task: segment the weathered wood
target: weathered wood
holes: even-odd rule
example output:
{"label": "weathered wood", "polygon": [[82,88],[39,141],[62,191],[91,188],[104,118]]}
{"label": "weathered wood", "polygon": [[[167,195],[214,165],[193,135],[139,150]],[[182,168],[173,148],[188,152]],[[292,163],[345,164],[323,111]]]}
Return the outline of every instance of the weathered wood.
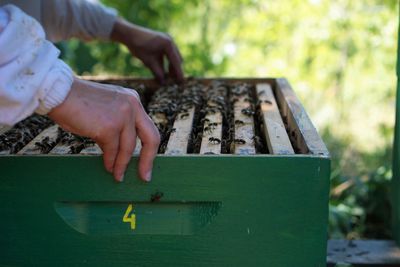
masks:
{"label": "weathered wood", "polygon": [[94,143],[93,145],[89,146],[88,146],[82,150],[81,150],[80,154],[91,155],[98,155],[103,154],[102,150],[101,150],[100,146],[97,145],[99,144]]}
{"label": "weathered wood", "polygon": [[358,265],[379,266],[400,266],[400,248],[396,246],[395,242],[391,240],[328,240],[327,257],[327,264],[346,263]]}
{"label": "weathered wood", "polygon": [[76,154],[80,152],[80,150],[84,149],[86,144],[86,143],[85,139],[79,137],[67,132],[62,132],[59,137],[59,143],[48,153],[51,154],[55,154],[59,155],[66,154]]}
{"label": "weathered wood", "polygon": [[221,113],[219,111],[213,114],[207,114],[203,129],[203,133],[200,150],[200,154],[221,154],[222,127],[222,120],[223,118]]}
{"label": "weathered wood", "polygon": [[155,125],[159,128],[161,128],[168,124],[168,120],[165,114],[161,113],[156,113],[154,114],[150,114],[150,117],[153,121]]}
{"label": "weathered wood", "polygon": [[[142,84],[147,88],[145,89],[151,89],[151,90],[159,88],[159,83],[155,80],[151,78],[135,78],[123,76],[112,76],[108,75],[98,76],[88,76],[79,76],[83,79],[90,80],[98,82],[107,83],[120,83],[120,80],[123,80],[129,83],[133,83]],[[218,81],[228,83],[238,83],[236,82],[253,84],[260,83],[271,83],[275,82],[275,78],[256,78],[246,77],[238,78],[227,77],[223,78],[218,78]],[[196,81],[201,83],[205,85],[209,85],[215,81],[215,78],[195,78]]]}
{"label": "weathered wood", "polygon": [[16,124],[13,128],[10,129],[0,136],[0,155],[16,154],[20,150],[42,131],[48,127],[52,124],[51,120],[44,116],[34,114]]}
{"label": "weathered wood", "polygon": [[172,155],[182,155],[187,153],[187,149],[190,137],[190,134],[192,130],[193,121],[195,109],[194,106],[186,111],[178,113],[175,121],[173,125],[173,130],[171,133],[166,149],[165,154]]}
{"label": "weathered wood", "polygon": [[200,149],[200,154],[221,154],[223,114],[222,112],[227,108],[226,103],[227,89],[221,82],[217,81],[211,84],[211,86],[207,92],[207,96],[206,113],[204,120],[204,124],[203,128],[202,139]]}
{"label": "weathered wood", "polygon": [[0,125],[0,135],[4,133],[10,129],[12,128],[12,127],[4,125]]}
{"label": "weathered wood", "polygon": [[232,143],[231,151],[235,154],[246,155],[252,154],[256,154],[254,139],[255,134],[254,131],[254,120],[253,116],[254,112],[248,92],[249,89],[247,84],[242,84],[238,85],[235,85],[235,87],[232,91],[232,96],[231,100],[233,103],[233,109],[235,124],[235,135],[234,139]]}
{"label": "weathered wood", "polygon": [[283,115],[286,119],[290,130],[291,139],[295,141],[295,146],[299,149],[301,153],[305,154],[309,153],[317,155],[328,156],[330,155],[326,147],[302,105],[286,79],[284,78],[279,78],[275,80],[277,87],[275,91],[280,108]]}
{"label": "weathered wood", "polygon": [[4,150],[0,151],[0,155],[9,155],[11,152],[11,150],[7,149],[8,150]]}
{"label": "weathered wood", "polygon": [[46,139],[46,143],[54,143],[57,141],[58,133],[58,125],[52,125],[52,126],[44,130],[38,135],[30,142],[19,151],[18,150],[17,154],[32,155],[39,154],[43,154],[43,153],[40,147],[35,144],[38,143],[44,142],[42,141]]}
{"label": "weathered wood", "polygon": [[[96,143],[92,145],[87,147],[82,150],[81,150],[80,154],[91,155],[98,155],[103,154],[103,152],[99,146]],[[137,137],[135,151],[134,149],[133,155],[139,155],[142,147],[141,142],[139,138],[138,139]]]}
{"label": "weathered wood", "polygon": [[168,139],[172,129],[172,124],[175,117],[180,107],[181,91],[181,87],[177,85],[170,85],[161,87],[156,90],[152,89],[154,92],[151,98],[147,107],[148,114],[153,121],[157,128],[160,134],[160,143],[159,152],[164,154],[168,140]]}
{"label": "weathered wood", "polygon": [[134,150],[133,155],[139,155],[141,151],[142,147],[142,145],[141,140],[137,137],[136,141],[136,145]]}
{"label": "weathered wood", "polygon": [[291,144],[279,111],[272,89],[270,84],[266,83],[261,83],[256,85],[256,89],[257,97],[259,101],[262,114],[265,138],[268,146],[268,148],[271,154],[294,154],[293,148]]}
{"label": "weathered wood", "polygon": [[60,154],[58,155],[67,154],[72,154],[71,149],[71,145],[75,145],[73,144],[65,144],[59,143],[48,153],[51,154]]}

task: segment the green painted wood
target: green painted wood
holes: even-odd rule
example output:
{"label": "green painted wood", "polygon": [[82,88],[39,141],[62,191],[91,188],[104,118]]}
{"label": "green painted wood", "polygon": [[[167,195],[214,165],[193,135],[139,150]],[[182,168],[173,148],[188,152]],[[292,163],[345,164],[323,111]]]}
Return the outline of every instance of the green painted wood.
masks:
{"label": "green painted wood", "polygon": [[[0,265],[11,266],[101,266],[286,266],[325,266],[327,229],[330,159],[326,157],[301,155],[291,156],[158,156],[154,162],[153,181],[149,183],[141,182],[136,175],[136,156],[129,166],[123,183],[116,183],[109,174],[104,171],[101,156],[8,156],[0,157],[1,176],[0,181]],[[131,218],[135,215],[135,229],[131,229]],[[126,211],[132,203],[132,212]],[[124,215],[128,221],[123,223]]]}
{"label": "green painted wood", "polygon": [[398,245],[400,245],[400,13],[399,15],[398,45],[397,66],[397,82],[396,105],[396,114],[394,135],[393,158],[393,163],[392,167],[393,173],[393,177],[392,181],[393,185],[393,216],[394,220],[393,225],[393,231],[395,239]]}

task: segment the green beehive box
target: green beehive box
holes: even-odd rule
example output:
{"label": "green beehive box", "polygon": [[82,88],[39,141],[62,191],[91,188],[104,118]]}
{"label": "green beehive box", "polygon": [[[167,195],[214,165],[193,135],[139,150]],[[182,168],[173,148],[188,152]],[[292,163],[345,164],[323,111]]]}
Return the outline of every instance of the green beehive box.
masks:
{"label": "green beehive box", "polygon": [[[262,130],[266,139],[269,153],[212,154],[208,153],[190,154],[170,153],[160,154],[154,162],[153,179],[149,184],[139,180],[136,173],[138,156],[134,155],[126,173],[124,183],[116,183],[103,167],[101,155],[52,155],[48,154],[30,155],[9,154],[0,156],[1,177],[0,182],[0,266],[275,266],[326,266],[326,252],[330,159],[326,148],[305,111],[285,79],[222,79],[223,83],[245,82],[258,89],[259,84],[270,85],[294,153],[282,148],[279,124],[273,116],[264,120]],[[257,105],[259,113],[268,115],[274,103],[264,99],[255,90],[255,98],[262,99]],[[144,84],[149,88],[156,86],[149,80],[119,79],[107,82]],[[200,83],[208,86],[213,79],[198,79]],[[238,147],[243,145],[235,139]],[[219,142],[208,142],[213,145]],[[275,142],[280,144],[276,149]]]}

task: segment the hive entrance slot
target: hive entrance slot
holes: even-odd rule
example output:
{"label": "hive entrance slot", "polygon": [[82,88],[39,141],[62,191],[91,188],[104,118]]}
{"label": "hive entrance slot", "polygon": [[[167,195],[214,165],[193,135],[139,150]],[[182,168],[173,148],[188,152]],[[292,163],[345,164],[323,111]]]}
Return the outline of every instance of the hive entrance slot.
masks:
{"label": "hive entrance slot", "polygon": [[217,201],[189,202],[140,202],[132,201],[126,202],[100,201],[78,202],[60,201],[54,203],[55,210],[65,223],[80,233],[91,235],[190,235],[195,234],[205,227],[210,225],[218,213],[221,207],[221,202]]}

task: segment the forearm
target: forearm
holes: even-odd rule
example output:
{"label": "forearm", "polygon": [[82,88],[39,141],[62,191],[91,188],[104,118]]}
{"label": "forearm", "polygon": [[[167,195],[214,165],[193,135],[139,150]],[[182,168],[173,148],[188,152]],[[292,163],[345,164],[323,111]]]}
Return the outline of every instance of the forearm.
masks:
{"label": "forearm", "polygon": [[[162,84],[165,80],[165,73],[169,73],[169,78],[172,78],[179,82],[183,81],[182,58],[179,51],[172,38],[167,34],[142,27],[129,22],[121,18],[118,18],[115,23],[111,35],[111,40],[121,43],[127,46],[131,53],[143,62],[153,73],[157,80]],[[167,59],[168,63],[168,72],[164,68],[164,59]]]}
{"label": "forearm", "polygon": [[95,40],[93,39],[109,40],[112,29],[117,18],[117,13],[114,9],[106,7],[98,3],[81,0],[41,0],[41,16],[42,24],[46,31],[49,40],[56,41],[66,40],[74,37],[86,41]]}
{"label": "forearm", "polygon": [[153,38],[154,38],[154,31],[150,30],[146,28],[132,23],[120,17],[118,17],[115,22],[112,31],[110,35],[110,39],[115,42],[119,42],[128,46],[130,45],[139,46],[145,44]]}
{"label": "forearm", "polygon": [[72,81],[72,72],[68,66],[58,59],[59,51],[49,42],[45,38],[44,32],[39,23],[14,6],[9,5],[0,9],[0,124],[12,125],[30,115],[35,111],[44,114],[64,100],[70,88]]}

